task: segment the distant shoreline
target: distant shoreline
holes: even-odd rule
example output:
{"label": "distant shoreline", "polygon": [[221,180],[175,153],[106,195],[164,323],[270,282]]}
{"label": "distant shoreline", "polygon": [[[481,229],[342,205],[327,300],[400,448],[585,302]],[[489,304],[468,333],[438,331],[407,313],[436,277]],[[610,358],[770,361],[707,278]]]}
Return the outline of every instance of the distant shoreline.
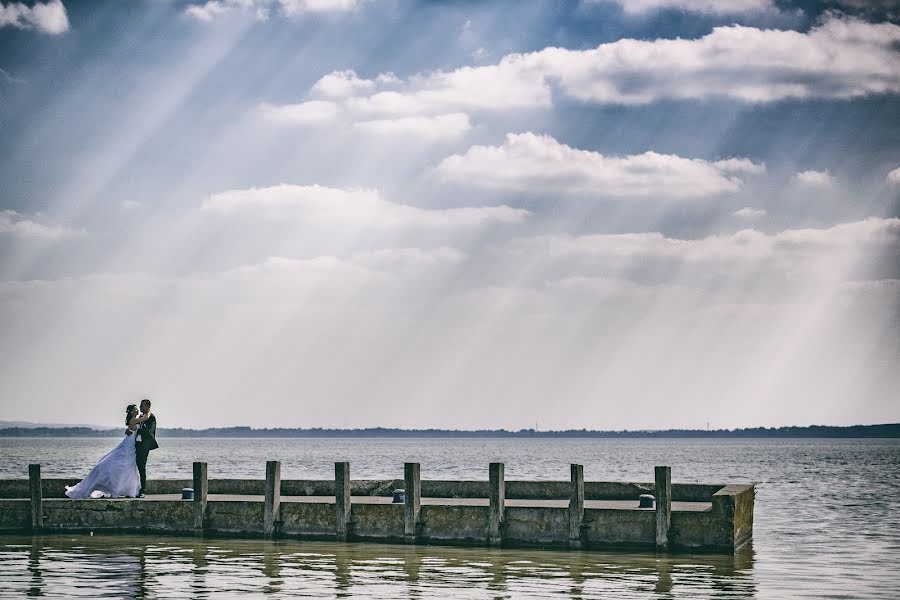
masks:
{"label": "distant shoreline", "polygon": [[[337,429],[313,428],[262,428],[238,427],[195,429],[159,429],[158,436],[162,438],[346,438],[371,439],[375,438],[406,439],[418,438],[449,439],[505,438],[518,439],[526,438],[567,439],[738,439],[761,438],[900,438],[900,423],[874,425],[783,427],[704,430],[688,429],[608,431],[590,430],[537,431],[532,429],[512,431],[502,429],[496,430],[399,429],[393,428]],[[108,437],[121,436],[124,428],[97,429],[86,427],[0,427],[0,438],[47,437]]]}

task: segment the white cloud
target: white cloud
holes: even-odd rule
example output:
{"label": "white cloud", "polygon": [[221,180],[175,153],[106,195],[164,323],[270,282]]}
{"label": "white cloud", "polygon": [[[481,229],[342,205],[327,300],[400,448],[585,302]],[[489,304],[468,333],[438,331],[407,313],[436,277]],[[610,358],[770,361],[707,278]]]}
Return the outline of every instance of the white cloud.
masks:
{"label": "white cloud", "polygon": [[664,9],[671,9],[718,15],[757,14],[755,13],[777,12],[772,0],[590,0],[594,3],[618,3],[626,14],[637,15],[643,14]]}
{"label": "white cloud", "polygon": [[251,16],[260,21],[266,21],[276,6],[280,9],[279,13],[289,18],[309,13],[327,13],[348,12],[356,9],[362,4],[362,0],[206,0],[208,1],[186,6],[184,13],[189,16],[205,22],[209,22],[226,14],[235,13]]}
{"label": "white cloud", "polygon": [[344,70],[342,71],[335,71],[324,76],[317,81],[312,87],[311,92],[317,94],[332,97],[343,97],[356,95],[373,89],[375,85],[375,81],[366,79],[360,79],[354,70]]}
{"label": "white cloud", "polygon": [[420,116],[391,119],[380,119],[358,122],[353,125],[357,128],[370,133],[386,135],[413,135],[427,139],[451,138],[460,136],[470,130],[471,126],[468,115],[461,112],[431,117]]}
{"label": "white cloud", "polygon": [[203,4],[191,5],[185,8],[185,14],[202,21],[209,22],[215,18],[224,14],[230,11],[238,5],[232,2],[216,0],[210,0]]}
{"label": "white cloud", "polygon": [[[892,23],[871,23],[832,16],[807,32],[755,28],[736,25],[721,27],[698,39],[617,40],[586,51],[549,47],[537,52],[507,55],[496,64],[419,74],[402,81],[391,79],[389,90],[380,88],[376,79],[356,84],[358,96],[347,98],[348,109],[374,114],[397,115],[551,107],[554,89],[571,98],[590,103],[645,104],[664,99],[688,100],[723,97],[745,102],[763,103],[795,98],[851,98],[875,94],[900,92],[900,26]],[[325,77],[341,78],[338,72]],[[369,94],[370,83],[376,84]]]}
{"label": "white cloud", "polygon": [[840,224],[824,229],[789,229],[773,234],[767,234],[750,228],[727,236],[715,235],[698,239],[685,239],[669,238],[658,232],[572,236],[541,236],[517,239],[510,243],[510,252],[518,253],[536,250],[555,257],[583,255],[629,258],[665,258],[686,261],[758,260],[787,255],[826,261],[831,257],[829,251],[861,251],[873,245],[883,247],[900,244],[900,218],[870,218],[860,221]]}
{"label": "white cloud", "polygon": [[607,197],[633,197],[654,196],[670,198],[695,198],[733,192],[740,188],[742,181],[731,174],[737,165],[742,171],[757,172],[762,168],[743,158],[714,162],[652,152],[620,157],[608,156],[595,152],[576,149],[560,143],[550,136],[529,133],[508,134],[503,146],[472,146],[465,154],[449,156],[436,167],[437,174],[446,179],[480,186],[525,191],[538,189],[549,191]]}
{"label": "white cloud", "polygon": [[900,167],[890,171],[886,177],[886,181],[891,184],[900,184]]}
{"label": "white cloud", "polygon": [[749,207],[744,207],[733,212],[733,215],[739,218],[749,220],[758,218],[766,215],[766,210],[760,209],[756,209]]}
{"label": "white cloud", "polygon": [[761,175],[766,173],[766,165],[763,163],[755,163],[746,158],[729,158],[731,159],[720,160],[713,163],[715,167],[725,172],[734,173],[744,173],[752,175]]}
{"label": "white cloud", "polygon": [[282,123],[309,124],[332,120],[338,114],[339,108],[337,104],[327,101],[313,100],[297,104],[283,105],[274,105],[266,103],[261,104],[259,109],[264,118]]}
{"label": "white cloud", "polygon": [[369,268],[397,272],[406,272],[442,266],[453,265],[460,263],[467,259],[467,254],[455,248],[443,246],[435,248],[389,248],[355,254],[350,259],[353,263]]}
{"label": "white cloud", "polygon": [[35,29],[44,33],[53,34],[59,34],[69,30],[69,22],[66,10],[61,0],[51,0],[47,3],[37,2],[30,7],[20,2],[12,2],[8,4],[0,3],[0,27],[11,26],[22,29]]}
{"label": "white cloud", "polygon": [[835,178],[826,170],[825,171],[807,170],[794,175],[793,180],[797,183],[805,186],[814,187],[829,187],[835,184]]}
{"label": "white cloud", "polygon": [[37,222],[36,217],[30,218],[20,213],[10,210],[2,210],[0,214],[0,235],[7,234],[22,238],[54,241],[86,235],[84,231],[58,225],[48,225]]}
{"label": "white cloud", "polygon": [[291,16],[310,13],[347,12],[355,10],[363,4],[363,0],[279,0],[279,4],[286,15]]}
{"label": "white cloud", "polygon": [[497,223],[519,223],[531,213],[525,210],[512,208],[506,205],[441,209],[422,209],[407,205],[396,204],[384,199],[378,191],[361,189],[347,190],[316,185],[304,186],[282,184],[270,187],[232,190],[214,194],[205,200],[201,208],[205,213],[246,218],[292,219],[326,224],[373,227],[469,227]]}

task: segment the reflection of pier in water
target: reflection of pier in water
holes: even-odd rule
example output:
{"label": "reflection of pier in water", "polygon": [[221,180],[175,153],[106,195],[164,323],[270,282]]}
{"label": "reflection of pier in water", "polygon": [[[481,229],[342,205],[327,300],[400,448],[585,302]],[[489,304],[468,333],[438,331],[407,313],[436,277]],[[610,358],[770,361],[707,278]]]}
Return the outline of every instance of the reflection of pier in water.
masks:
{"label": "reflection of pier in water", "polygon": [[[0,558],[0,595],[54,596],[105,595],[140,598],[160,597],[195,598],[222,591],[291,596],[301,592],[312,597],[397,597],[399,589],[405,597],[415,598],[464,587],[470,595],[498,598],[557,595],[574,598],[623,597],[653,593],[689,597],[754,597],[753,547],[746,547],[734,555],[649,555],[642,553],[570,552],[517,549],[478,549],[371,544],[361,545],[326,542],[239,540],[199,540],[134,536],[80,536],[4,537],[7,548]],[[15,562],[28,564],[27,578],[7,578]]]}

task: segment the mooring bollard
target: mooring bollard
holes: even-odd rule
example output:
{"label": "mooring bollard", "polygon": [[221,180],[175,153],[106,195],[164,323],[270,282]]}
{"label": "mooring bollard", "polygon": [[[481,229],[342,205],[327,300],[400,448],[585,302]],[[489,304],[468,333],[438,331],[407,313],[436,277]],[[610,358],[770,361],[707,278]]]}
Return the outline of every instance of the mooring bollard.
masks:
{"label": "mooring bollard", "polygon": [[205,518],[207,506],[208,487],[207,468],[207,463],[203,462],[193,462],[193,502],[194,524],[195,532],[202,534],[205,527]]}
{"label": "mooring bollard", "polygon": [[347,541],[349,531],[351,515],[351,499],[350,466],[349,462],[335,462],[335,495],[336,517],[336,537],[337,541]]}
{"label": "mooring bollard", "polygon": [[489,511],[488,540],[490,545],[495,546],[501,545],[502,541],[501,527],[504,519],[505,503],[505,467],[504,463],[489,463]]}
{"label": "mooring bollard", "polygon": [[31,501],[31,527],[33,532],[39,532],[43,527],[42,492],[41,471],[40,464],[29,464],[29,482]]}
{"label": "mooring bollard", "polygon": [[404,463],[404,470],[405,488],[404,533],[406,543],[416,543],[416,538],[420,512],[421,484],[420,477],[420,463]]}
{"label": "mooring bollard", "polygon": [[267,461],[266,466],[266,475],[264,505],[264,535],[271,537],[275,534],[280,516],[281,476],[280,461]]}
{"label": "mooring bollard", "polygon": [[671,467],[663,466],[655,466],[655,473],[656,520],[656,548],[660,551],[666,551],[669,547],[669,532],[671,521]]}
{"label": "mooring bollard", "polygon": [[569,506],[569,545],[573,548],[582,548],[582,536],[581,532],[584,519],[584,482],[583,465],[575,464],[570,464],[571,482],[571,488]]}

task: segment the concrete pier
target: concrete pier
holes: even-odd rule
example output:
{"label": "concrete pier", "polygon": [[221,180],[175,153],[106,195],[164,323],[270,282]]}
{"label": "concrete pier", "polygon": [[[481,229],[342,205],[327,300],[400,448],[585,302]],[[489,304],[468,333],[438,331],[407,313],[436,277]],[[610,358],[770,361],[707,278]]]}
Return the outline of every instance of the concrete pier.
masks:
{"label": "concrete pier", "polygon": [[[755,489],[751,484],[672,484],[670,467],[656,467],[653,483],[586,482],[582,465],[571,465],[570,481],[506,481],[503,463],[491,463],[486,481],[422,480],[419,463],[405,463],[401,480],[350,480],[350,463],[335,462],[335,480],[283,480],[280,462],[267,462],[264,480],[207,479],[206,463],[194,463],[192,480],[148,480],[146,498],[72,500],[64,497],[65,485],[73,485],[77,480],[41,479],[39,465],[30,466],[28,479],[0,480],[0,532],[73,532],[84,531],[139,532],[215,536],[251,536],[283,538],[511,547],[526,546],[580,549],[624,548],[674,552],[687,551],[733,552],[751,539]],[[651,492],[657,497],[654,508],[639,508],[638,496]],[[393,503],[391,493],[400,487],[406,491],[404,504]],[[194,501],[181,500],[181,488],[194,485]]]}

